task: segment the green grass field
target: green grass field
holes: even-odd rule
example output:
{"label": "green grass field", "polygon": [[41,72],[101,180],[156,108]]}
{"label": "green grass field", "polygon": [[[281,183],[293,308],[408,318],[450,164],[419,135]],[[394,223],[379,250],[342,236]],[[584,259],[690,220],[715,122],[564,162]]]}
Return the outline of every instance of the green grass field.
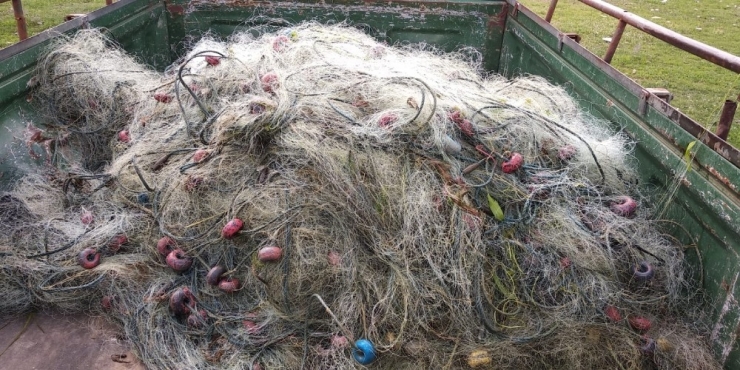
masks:
{"label": "green grass field", "polygon": [[[644,87],[665,87],[675,95],[672,104],[691,117],[714,130],[724,99],[737,99],[740,92],[740,76],[669,45],[628,25],[611,64]],[[653,22],[710,45],[736,55],[740,55],[740,0],[611,0],[609,2]],[[565,32],[576,32],[582,36],[581,44],[597,55],[603,57],[608,45],[602,38],[612,36],[618,21],[595,10],[575,0],[559,0],[552,22],[556,27]],[[523,0],[522,3],[543,17],[547,11],[549,0]],[[735,117],[729,140],[735,147],[740,147],[740,111]]]}
{"label": "green grass field", "polygon": [[[105,0],[79,0],[75,1],[55,0],[22,0],[23,9],[26,17],[28,33],[31,36],[51,27],[55,26],[63,22],[64,15],[75,13],[87,13],[105,6]],[[0,47],[5,47],[19,41],[16,29],[16,24],[12,7],[11,2],[0,3]]]}
{"label": "green grass field", "polygon": [[[720,110],[725,99],[736,99],[740,91],[740,75],[725,70],[666,44],[629,26],[612,61],[614,66],[645,87],[665,87],[675,95],[673,105],[713,130],[718,119]],[[680,33],[736,55],[740,55],[740,0],[610,0],[611,3]],[[617,21],[575,0],[560,0],[552,23],[564,32],[577,32],[583,37],[582,44],[597,55],[603,56],[608,44],[601,39],[612,36]],[[105,0],[83,0],[73,1],[51,0],[22,0],[27,19],[29,34],[32,35],[62,22],[65,14],[74,13],[85,13],[104,6]],[[15,23],[10,2],[1,3],[0,24],[0,46],[7,46],[17,41]],[[522,0],[521,2],[544,17],[550,0]],[[734,121],[729,141],[740,148],[740,111]]]}

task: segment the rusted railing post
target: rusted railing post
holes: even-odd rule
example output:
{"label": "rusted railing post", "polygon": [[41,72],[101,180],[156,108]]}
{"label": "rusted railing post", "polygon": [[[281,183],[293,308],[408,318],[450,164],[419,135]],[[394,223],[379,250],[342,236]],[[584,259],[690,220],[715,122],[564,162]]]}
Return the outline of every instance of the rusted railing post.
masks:
{"label": "rusted railing post", "polygon": [[113,0],[106,0],[106,5],[111,5],[113,2]]}
{"label": "rusted railing post", "polygon": [[548,23],[550,23],[554,13],[558,0],[551,0],[545,19]]}
{"label": "rusted railing post", "polygon": [[23,11],[21,0],[12,0],[12,5],[17,25],[17,29],[18,35],[20,40],[24,40],[28,38],[27,28],[26,23],[25,17]]}
{"label": "rusted railing post", "polygon": [[726,141],[732,124],[737,107],[737,102],[730,100],[726,100],[723,106],[718,125],[716,132],[716,135],[721,139]]}
{"label": "rusted railing post", "polygon": [[627,24],[624,20],[620,20],[611,39],[609,46],[603,59],[605,62],[610,63],[615,53],[622,36]]}

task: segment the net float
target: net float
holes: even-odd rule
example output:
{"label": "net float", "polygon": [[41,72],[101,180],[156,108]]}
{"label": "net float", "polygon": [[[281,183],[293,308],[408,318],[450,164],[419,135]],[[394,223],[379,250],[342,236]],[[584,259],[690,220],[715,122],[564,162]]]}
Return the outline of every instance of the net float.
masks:
{"label": "net float", "polygon": [[615,199],[615,201],[611,204],[610,208],[614,213],[620,216],[626,217],[630,217],[634,215],[636,211],[637,207],[637,203],[632,197],[626,196],[620,196]]}
{"label": "net float", "polygon": [[128,130],[123,130],[118,132],[117,137],[120,142],[126,143],[130,142],[130,135]]}
{"label": "net float", "polygon": [[515,152],[511,154],[511,155],[508,161],[504,162],[502,165],[502,171],[508,174],[512,173],[518,170],[522,166],[523,162],[523,156],[519,153]]}
{"label": "net float", "polygon": [[197,149],[194,154],[193,153],[192,159],[194,163],[200,163],[206,159],[207,159],[210,154],[209,150],[203,149]]}
{"label": "net float", "polygon": [[269,247],[264,247],[259,250],[258,255],[258,259],[262,262],[271,262],[279,260],[282,256],[282,249],[277,246],[267,246]]}
{"label": "net float", "polygon": [[462,148],[461,144],[453,139],[449,136],[447,135],[443,135],[442,140],[442,146],[445,152],[450,155],[454,154],[458,154],[461,152]]}
{"label": "net float", "polygon": [[108,296],[104,296],[101,300],[101,305],[103,309],[107,311],[112,309],[113,303],[115,299],[113,296],[107,295]]}
{"label": "net float", "polygon": [[227,277],[222,279],[218,282],[218,288],[223,291],[227,293],[232,293],[239,289],[240,287],[240,281],[236,278],[231,277]]}
{"label": "net float", "polygon": [[211,66],[216,66],[220,64],[220,57],[214,56],[205,56],[205,60],[208,65]]}
{"label": "net float", "polygon": [[490,364],[492,361],[492,357],[487,351],[483,350],[478,350],[471,352],[468,356],[467,361],[468,365],[472,368],[476,368],[476,367]]}
{"label": "net float", "polygon": [[272,43],[273,50],[277,51],[278,52],[282,51],[288,44],[289,43],[289,39],[288,37],[284,35],[280,35],[275,38]]}
{"label": "net float", "polygon": [[341,263],[341,255],[335,251],[329,251],[327,255],[328,263],[333,266],[339,266]]}
{"label": "net float", "polygon": [[672,351],[675,347],[674,347],[673,343],[666,338],[662,337],[661,337],[656,340],[657,349],[664,352]]}
{"label": "net float", "polygon": [[642,333],[647,332],[651,327],[651,321],[645,317],[639,316],[633,316],[628,319],[629,325],[636,331]]}
{"label": "net float", "polygon": [[109,250],[114,253],[118,252],[121,248],[121,247],[127,243],[128,243],[128,239],[126,235],[121,234],[116,236],[112,238],[108,245]]}
{"label": "net float", "polygon": [[262,76],[260,80],[263,91],[270,93],[274,93],[276,88],[279,86],[278,78],[277,74],[271,72]]}
{"label": "net float", "polygon": [[149,194],[145,193],[141,193],[137,195],[137,202],[140,204],[145,205],[149,204],[150,200]]}
{"label": "net float", "polygon": [[170,95],[163,93],[157,93],[153,96],[156,101],[162,103],[168,103],[172,101],[172,97]]}
{"label": "net float", "polygon": [[242,229],[244,225],[243,221],[237,218],[234,218],[227,223],[223,228],[221,233],[222,237],[226,239],[230,239],[236,236],[241,229]]}
{"label": "net float", "polygon": [[387,128],[388,127],[397,121],[398,119],[397,115],[392,113],[385,113],[379,118],[378,123],[378,125],[383,128]]}
{"label": "net float", "polygon": [[258,324],[251,320],[245,320],[242,322],[248,334],[253,335],[259,334],[261,332],[261,328]]}
{"label": "net float", "polygon": [[647,354],[651,354],[655,352],[656,348],[656,342],[654,339],[644,336],[640,338],[640,349],[643,353]]}
{"label": "net float", "polygon": [[249,110],[250,114],[255,114],[255,115],[259,114],[264,113],[266,109],[266,105],[257,102],[253,102],[249,104]]}
{"label": "net float", "polygon": [[167,255],[166,260],[167,265],[175,271],[182,272],[187,270],[191,267],[193,260],[180,248],[173,250]]}
{"label": "net float", "polygon": [[189,175],[186,180],[184,186],[186,191],[191,192],[193,192],[197,190],[204,184],[205,180],[206,179],[202,177],[197,175]]}
{"label": "net float", "polygon": [[567,161],[573,158],[577,152],[576,148],[571,145],[567,145],[563,147],[558,149],[558,157],[563,161]]}
{"label": "net float", "polygon": [[633,266],[632,269],[633,277],[637,280],[644,281],[648,281],[654,277],[655,271],[652,265],[646,261],[642,261],[637,265]]}
{"label": "net float", "polygon": [[196,312],[191,312],[187,320],[187,324],[189,327],[198,328],[202,327],[205,322],[206,322],[207,318],[207,314],[205,310],[202,309]]}
{"label": "net float", "polygon": [[372,342],[366,339],[358,339],[355,343],[354,347],[352,351],[353,357],[359,364],[364,365],[368,365],[375,361],[377,357],[376,351],[374,346]]}
{"label": "net float", "polygon": [[219,284],[220,279],[221,281],[221,277],[225,271],[224,267],[220,265],[217,265],[212,267],[209,271],[206,276],[206,280],[207,284],[214,286],[220,285]]}
{"label": "net float", "polygon": [[622,320],[622,317],[619,311],[615,306],[609,305],[604,309],[604,312],[608,319],[612,322],[618,322]]}
{"label": "net float", "polygon": [[177,243],[171,238],[166,236],[159,239],[156,246],[158,252],[161,256],[166,257],[172,251],[177,248]]}
{"label": "net float", "polygon": [[82,209],[84,210],[80,217],[80,221],[81,221],[83,225],[91,225],[94,220],[94,216],[92,212],[87,210]]}
{"label": "net float", "polygon": [[195,302],[195,298],[190,290],[186,286],[178,289],[170,295],[169,306],[170,310],[176,315],[188,315],[191,311],[191,307],[194,307]]}
{"label": "net float", "polygon": [[336,334],[332,336],[331,341],[331,345],[336,348],[347,348],[349,345],[349,341],[347,337],[343,335]]}
{"label": "net float", "polygon": [[99,265],[101,258],[101,254],[94,248],[85,248],[78,256],[78,262],[80,266],[86,269],[90,269],[94,268]]}

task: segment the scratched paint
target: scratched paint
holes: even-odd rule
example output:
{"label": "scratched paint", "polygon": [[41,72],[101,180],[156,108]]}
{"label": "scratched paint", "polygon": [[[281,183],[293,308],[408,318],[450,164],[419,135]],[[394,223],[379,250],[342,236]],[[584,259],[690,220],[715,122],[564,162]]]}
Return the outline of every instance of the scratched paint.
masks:
{"label": "scratched paint", "polygon": [[736,317],[732,322],[726,323],[725,317],[738,309],[738,302],[735,297],[734,293],[738,278],[740,273],[736,273],[732,281],[727,290],[727,294],[716,323],[712,331],[710,338],[713,343],[720,347],[720,363],[724,365],[736,342],[737,338],[737,328],[740,323],[740,316]]}

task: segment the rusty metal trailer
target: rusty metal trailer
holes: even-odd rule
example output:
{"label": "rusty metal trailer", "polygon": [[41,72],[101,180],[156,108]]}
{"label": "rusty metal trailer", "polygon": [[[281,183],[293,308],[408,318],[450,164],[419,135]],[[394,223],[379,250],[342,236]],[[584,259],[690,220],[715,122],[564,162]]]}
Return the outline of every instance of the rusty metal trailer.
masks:
{"label": "rusty metal trailer", "polygon": [[[425,42],[450,51],[462,46],[473,47],[482,52],[485,69],[510,77],[525,74],[539,75],[566,87],[588,112],[612,122],[635,140],[641,183],[672,196],[659,217],[666,220],[664,229],[686,245],[698,247],[687,252],[690,262],[701,265],[703,288],[714,303],[711,314],[715,324],[710,338],[718,359],[729,369],[740,369],[740,351],[736,342],[740,329],[740,304],[736,298],[740,271],[740,151],[681,112],[657,94],[637,84],[609,64],[625,28],[631,26],[727,69],[740,74],[740,58],[678,34],[600,0],[579,0],[616,18],[617,26],[607,53],[602,59],[579,45],[576,35],[562,33],[548,22],[554,13],[557,0],[553,0],[545,20],[516,0],[378,1],[373,0],[271,1],[233,0],[121,0],[92,13],[74,19],[0,51],[0,126],[15,127],[36,116],[29,102],[27,85],[38,58],[59,33],[71,33],[80,28],[102,27],[129,52],[158,69],[162,69],[184,54],[186,41],[209,31],[213,36],[227,36],[236,31],[257,25],[277,28],[286,24],[309,20],[324,22],[351,22],[377,38],[389,42]],[[8,182],[13,172],[13,163],[0,160],[0,168],[6,175],[0,182]],[[9,140],[0,136],[0,143]]]}

